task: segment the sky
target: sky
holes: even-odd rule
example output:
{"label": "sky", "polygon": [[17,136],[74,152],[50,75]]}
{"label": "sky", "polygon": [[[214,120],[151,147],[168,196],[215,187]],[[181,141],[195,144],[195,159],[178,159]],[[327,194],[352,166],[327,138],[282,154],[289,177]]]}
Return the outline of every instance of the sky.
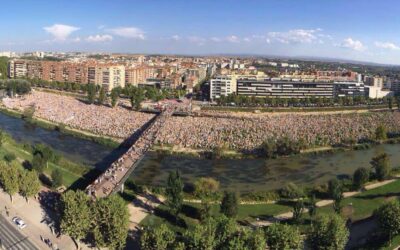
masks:
{"label": "sky", "polygon": [[64,0],[17,0],[2,4],[0,19],[0,51],[15,51],[19,52],[38,51],[58,51],[62,52],[75,51],[136,53],[185,54],[205,55],[212,54],[250,54],[271,56],[322,57],[374,62],[388,64],[400,64],[400,1],[392,0],[225,0]]}

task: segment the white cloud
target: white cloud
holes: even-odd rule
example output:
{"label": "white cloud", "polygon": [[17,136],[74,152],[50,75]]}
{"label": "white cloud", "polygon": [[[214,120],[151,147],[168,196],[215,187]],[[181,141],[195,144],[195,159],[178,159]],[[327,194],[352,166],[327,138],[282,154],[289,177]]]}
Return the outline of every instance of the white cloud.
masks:
{"label": "white cloud", "polygon": [[54,37],[54,40],[60,41],[64,41],[65,40],[74,32],[80,29],[81,28],[77,27],[61,24],[54,24],[54,25],[46,27],[43,28],[43,29]]}
{"label": "white cloud", "polygon": [[91,42],[106,42],[114,40],[112,39],[114,38],[110,35],[104,34],[106,35],[101,35],[97,34],[99,35],[90,36],[86,38],[86,41]]}
{"label": "white cloud", "polygon": [[317,28],[319,29],[297,29],[291,30],[284,32],[269,32],[267,35],[267,43],[273,41],[275,41],[286,44],[307,43],[312,43],[318,41],[318,34],[316,34],[322,31],[322,29]]}
{"label": "white cloud", "polygon": [[178,35],[174,35],[170,38],[173,40],[177,41],[181,40],[181,37]]}
{"label": "white cloud", "polygon": [[393,43],[389,42],[376,42],[374,43],[376,47],[385,49],[396,50],[400,50],[400,47]]}
{"label": "white cloud", "polygon": [[206,40],[206,39],[201,37],[195,36],[189,36],[188,39],[190,42],[195,43],[198,45],[204,45],[204,44]]}
{"label": "white cloud", "polygon": [[72,42],[76,42],[76,43],[81,41],[81,38],[79,37],[77,37],[73,39],[72,38]]}
{"label": "white cloud", "polygon": [[141,30],[141,29],[134,27],[119,27],[107,30],[115,35],[127,38],[131,38],[144,40],[145,38],[144,31]]}
{"label": "white cloud", "polygon": [[223,40],[221,38],[215,37],[211,37],[210,40],[214,42],[220,42]]}
{"label": "white cloud", "polygon": [[240,42],[238,37],[234,35],[232,35],[227,37],[226,36],[226,40],[229,42],[234,43],[239,43]]}
{"label": "white cloud", "polygon": [[243,41],[248,42],[252,41],[251,40],[251,39],[252,38],[247,37],[243,38]]}
{"label": "white cloud", "polygon": [[355,40],[349,37],[349,38],[344,39],[339,45],[339,47],[345,48],[357,51],[365,51],[366,49],[366,48],[362,43],[361,41],[357,40]]}

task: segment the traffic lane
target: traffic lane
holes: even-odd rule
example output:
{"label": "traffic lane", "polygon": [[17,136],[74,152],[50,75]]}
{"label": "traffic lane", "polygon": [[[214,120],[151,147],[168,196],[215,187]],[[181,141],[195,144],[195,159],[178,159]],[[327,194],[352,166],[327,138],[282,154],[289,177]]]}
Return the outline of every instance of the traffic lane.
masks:
{"label": "traffic lane", "polygon": [[22,234],[19,230],[16,225],[12,224],[12,222],[7,220],[9,218],[4,218],[1,214],[0,217],[0,240],[2,241],[3,247],[6,250],[40,250],[28,240],[30,238]]}

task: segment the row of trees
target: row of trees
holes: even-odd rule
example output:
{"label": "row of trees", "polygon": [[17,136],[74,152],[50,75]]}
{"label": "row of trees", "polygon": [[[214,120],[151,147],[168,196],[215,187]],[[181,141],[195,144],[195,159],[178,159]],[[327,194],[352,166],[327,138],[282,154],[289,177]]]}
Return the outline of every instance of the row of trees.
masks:
{"label": "row of trees", "polygon": [[274,158],[278,156],[297,154],[303,149],[304,149],[308,146],[307,145],[304,140],[300,140],[296,141],[291,140],[287,137],[285,137],[277,140],[269,139],[264,142],[261,147],[264,155],[268,158]]}
{"label": "row of trees", "polygon": [[124,249],[128,233],[129,217],[129,213],[125,202],[121,197],[114,195],[108,197],[95,200],[91,200],[87,194],[81,191],[68,191],[62,195],[61,202],[61,221],[60,226],[61,232],[71,237],[75,242],[79,248],[81,240],[88,239],[93,239],[93,243],[99,248],[118,249]]}
{"label": "row of trees", "polygon": [[11,202],[13,202],[13,196],[18,193],[22,195],[29,203],[29,198],[35,196],[39,192],[41,184],[40,183],[37,172],[33,170],[28,170],[24,169],[20,166],[14,161],[10,163],[2,161],[0,161],[0,184],[3,189],[6,193],[10,195]]}
{"label": "row of trees", "polygon": [[266,97],[266,98],[242,96],[242,95],[231,94],[227,96],[221,96],[221,98],[217,100],[218,105],[231,105],[233,104],[239,106],[254,106],[277,107],[326,107],[338,105],[339,106],[371,105],[388,104],[389,106],[389,102],[394,103],[394,98],[370,99],[363,96],[349,97],[328,98],[324,97],[320,98],[315,97],[305,98],[274,98]]}
{"label": "row of trees", "polygon": [[25,80],[0,80],[0,88],[5,89],[8,93],[10,95],[14,95],[16,94],[21,95],[25,94],[30,93],[31,89],[31,85],[29,81]]}
{"label": "row of trees", "polygon": [[[127,85],[125,88],[117,87],[111,90],[110,94],[111,102],[111,106],[115,107],[120,97],[125,97],[129,99],[131,104],[132,109],[140,110],[141,106],[141,103],[146,99],[154,101],[159,101],[166,98],[178,98],[184,95],[184,92],[181,90],[177,90],[159,89],[155,87],[139,87],[131,85]],[[93,84],[88,84],[86,89],[88,102],[92,104],[95,103],[102,105],[108,103],[108,98],[107,94],[108,90],[105,86],[101,86]]]}

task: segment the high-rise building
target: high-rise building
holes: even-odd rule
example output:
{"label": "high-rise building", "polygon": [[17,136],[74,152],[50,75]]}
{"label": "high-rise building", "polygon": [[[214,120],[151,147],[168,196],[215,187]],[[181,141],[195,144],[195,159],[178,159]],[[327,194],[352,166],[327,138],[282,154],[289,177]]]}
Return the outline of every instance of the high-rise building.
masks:
{"label": "high-rise building", "polygon": [[218,99],[222,96],[226,96],[228,95],[236,92],[237,84],[237,80],[235,75],[221,75],[211,79],[210,84],[210,99],[213,100]]}

